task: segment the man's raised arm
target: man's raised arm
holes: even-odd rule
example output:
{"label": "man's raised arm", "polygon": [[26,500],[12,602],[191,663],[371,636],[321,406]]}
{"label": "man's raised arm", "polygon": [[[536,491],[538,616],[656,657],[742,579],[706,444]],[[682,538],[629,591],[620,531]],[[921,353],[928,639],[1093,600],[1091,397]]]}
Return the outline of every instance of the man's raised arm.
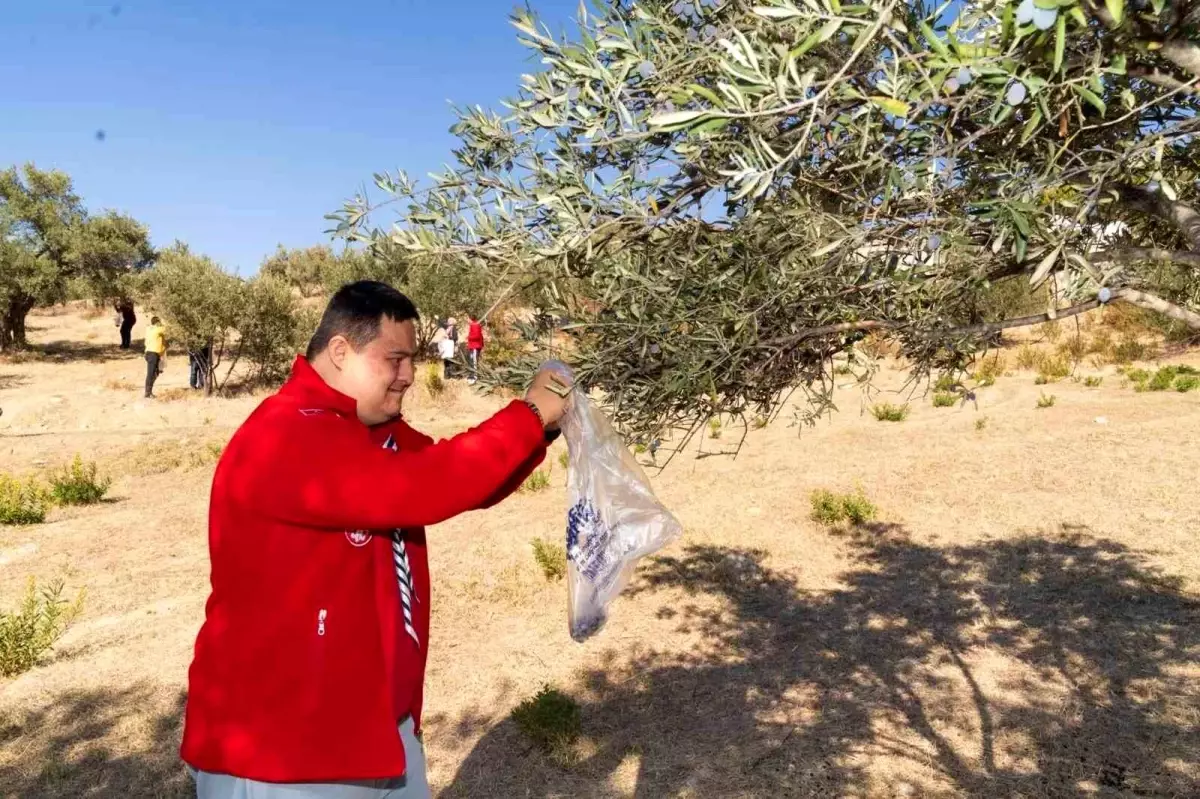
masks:
{"label": "man's raised arm", "polygon": [[474,429],[414,452],[391,452],[372,442],[356,424],[330,413],[304,415],[291,408],[276,408],[266,412],[297,415],[286,423],[265,425],[247,441],[234,442],[215,479],[215,490],[223,490],[240,506],[285,522],[327,528],[333,531],[426,526],[479,507],[500,492],[546,444],[542,419],[524,402],[514,402]]}

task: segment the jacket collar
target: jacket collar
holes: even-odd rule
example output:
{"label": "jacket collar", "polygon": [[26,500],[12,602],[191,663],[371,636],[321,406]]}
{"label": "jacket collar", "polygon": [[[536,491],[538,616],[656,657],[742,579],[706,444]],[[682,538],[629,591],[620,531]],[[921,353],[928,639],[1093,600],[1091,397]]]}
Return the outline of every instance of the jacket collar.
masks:
{"label": "jacket collar", "polygon": [[302,404],[314,409],[331,410],[352,418],[357,419],[357,402],[352,398],[334,389],[318,374],[303,355],[297,357],[293,365],[290,378],[280,390],[280,394],[294,398]]}

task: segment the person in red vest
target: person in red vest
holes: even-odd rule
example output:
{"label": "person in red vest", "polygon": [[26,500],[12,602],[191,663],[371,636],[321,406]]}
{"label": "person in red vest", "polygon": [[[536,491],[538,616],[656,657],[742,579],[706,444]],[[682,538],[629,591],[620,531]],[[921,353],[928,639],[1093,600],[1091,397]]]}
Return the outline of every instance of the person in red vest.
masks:
{"label": "person in red vest", "polygon": [[484,345],[483,323],[472,315],[468,313],[468,326],[467,347],[470,366],[470,383],[476,382],[479,361]]}
{"label": "person in red vest", "polygon": [[512,493],[542,460],[564,410],[567,386],[549,370],[539,372],[523,401],[515,401],[475,428],[437,444],[401,419],[402,397],[413,382],[417,310],[409,299],[386,284],[366,280],[345,286],[333,295],[305,355],[296,359],[289,381],[255,410],[230,440],[214,473],[209,518],[211,591],[191,666],[181,755],[195,776],[198,799],[302,799],[423,799],[429,796],[421,734],[424,674],[430,645],[430,584],[424,527],[494,504]]}

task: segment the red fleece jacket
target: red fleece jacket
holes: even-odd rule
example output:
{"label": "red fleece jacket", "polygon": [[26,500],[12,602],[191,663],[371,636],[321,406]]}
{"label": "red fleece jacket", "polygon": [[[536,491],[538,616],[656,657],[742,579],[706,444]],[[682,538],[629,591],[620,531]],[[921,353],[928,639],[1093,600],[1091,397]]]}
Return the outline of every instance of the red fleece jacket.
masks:
{"label": "red fleece jacket", "polygon": [[[269,782],[314,782],[392,778],[405,774],[405,757],[396,722],[411,712],[419,729],[429,637],[430,580],[423,527],[498,501],[513,491],[545,456],[544,432],[535,413],[517,401],[476,428],[438,444],[401,421],[370,429],[357,419],[354,400],[335,391],[301,357],[282,391],[262,403],[232,438],[215,471],[210,507],[209,534],[212,589],[190,671],[182,755],[196,769]],[[419,645],[405,631],[390,535],[402,529],[414,584],[413,619]]]}

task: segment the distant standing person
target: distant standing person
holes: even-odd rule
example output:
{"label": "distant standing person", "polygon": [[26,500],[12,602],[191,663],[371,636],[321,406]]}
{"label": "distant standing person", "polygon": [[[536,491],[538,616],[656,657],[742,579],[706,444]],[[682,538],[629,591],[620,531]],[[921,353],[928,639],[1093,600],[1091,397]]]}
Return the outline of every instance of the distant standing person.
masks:
{"label": "distant standing person", "polygon": [[119,328],[121,341],[120,349],[131,349],[131,332],[137,321],[133,302],[128,299],[122,299],[115,304],[116,316],[116,324]]}
{"label": "distant standing person", "polygon": [[456,355],[457,346],[456,341],[449,336],[448,330],[441,340],[439,340],[438,345],[439,357],[443,360],[444,371],[443,378],[448,380],[454,377],[454,359]]}
{"label": "distant standing person", "polygon": [[479,361],[485,342],[482,321],[469,314],[468,319],[468,327],[467,346],[470,365],[470,383],[476,383]]}
{"label": "distant standing person", "polygon": [[158,376],[162,370],[166,347],[165,342],[165,332],[158,316],[151,316],[150,324],[145,333],[145,357],[147,365],[145,384],[145,398],[153,398],[153,386]]}
{"label": "distant standing person", "polygon": [[204,388],[209,377],[212,352],[212,342],[210,338],[202,348],[189,352],[189,384],[191,388],[198,390]]}

